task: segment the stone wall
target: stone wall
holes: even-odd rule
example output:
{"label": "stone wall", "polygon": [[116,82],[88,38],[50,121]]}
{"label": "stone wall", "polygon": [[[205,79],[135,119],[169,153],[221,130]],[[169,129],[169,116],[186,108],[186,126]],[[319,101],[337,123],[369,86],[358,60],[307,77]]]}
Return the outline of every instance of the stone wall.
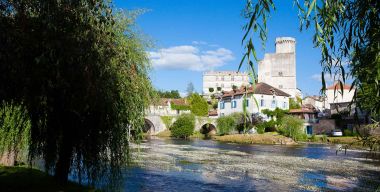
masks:
{"label": "stone wall", "polygon": [[335,124],[335,120],[333,119],[320,119],[318,123],[314,123],[312,124],[313,128],[313,134],[330,134],[332,130],[334,130],[336,126]]}

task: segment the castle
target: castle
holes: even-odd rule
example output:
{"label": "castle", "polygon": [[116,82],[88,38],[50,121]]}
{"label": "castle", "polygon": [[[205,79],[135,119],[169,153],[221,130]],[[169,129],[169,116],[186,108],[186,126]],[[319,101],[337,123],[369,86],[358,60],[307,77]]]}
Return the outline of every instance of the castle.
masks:
{"label": "castle", "polygon": [[285,92],[289,94],[293,97],[301,97],[301,93],[299,89],[297,89],[296,74],[296,52],[295,48],[296,42],[294,38],[288,37],[280,37],[276,38],[275,45],[276,48],[275,53],[267,53],[264,55],[264,59],[259,62],[258,67],[258,83],[262,82],[268,84]]}

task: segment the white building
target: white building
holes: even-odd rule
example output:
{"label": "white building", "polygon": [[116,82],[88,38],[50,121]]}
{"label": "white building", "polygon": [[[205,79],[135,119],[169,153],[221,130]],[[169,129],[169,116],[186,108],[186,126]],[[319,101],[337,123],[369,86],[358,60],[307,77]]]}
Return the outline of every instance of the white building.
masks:
{"label": "white building", "polygon": [[310,105],[312,106],[319,111],[322,112],[326,109],[329,109],[330,107],[329,102],[328,104],[327,99],[326,97],[318,96],[307,96],[302,100],[302,104],[306,105]]}
{"label": "white building", "polygon": [[242,86],[243,85],[249,85],[249,78],[247,73],[243,73],[234,71],[212,71],[208,72],[203,73],[203,94],[208,95],[210,95],[209,88],[213,88],[215,94],[217,91],[218,86],[223,91],[228,91],[232,90],[233,86],[234,85],[238,87],[238,88]]}
{"label": "white building", "polygon": [[350,92],[351,87],[350,85],[344,84],[343,87],[343,93],[339,83],[333,83],[335,84],[331,86],[326,88],[326,92],[327,100],[329,104],[338,103],[350,103],[353,99],[355,93],[355,89],[353,88]]}
{"label": "white building", "polygon": [[150,115],[170,116],[174,116],[178,115],[191,113],[191,111],[189,110],[178,110],[174,109],[173,105],[182,106],[189,106],[186,99],[175,99],[161,98],[159,101],[151,105],[150,104],[149,111],[146,112]]}
{"label": "white building", "polygon": [[297,89],[296,76],[296,49],[295,51],[296,42],[294,38],[288,37],[281,37],[276,39],[275,46],[276,48],[275,53],[265,54],[264,59],[259,62],[258,67],[258,82],[262,82],[268,84],[285,92],[289,94],[293,97],[302,97],[301,93],[299,89]]}
{"label": "white building", "polygon": [[259,83],[255,85],[255,90],[253,87],[249,87],[246,91],[245,87],[241,87],[240,89],[233,91],[225,92],[219,102],[218,109],[218,117],[228,115],[235,112],[243,112],[243,108],[244,96],[246,93],[246,101],[245,105],[248,113],[253,114],[260,113],[264,109],[268,109],[273,110],[277,108],[283,109],[285,110],[289,109],[289,101],[290,95],[280,90],[265,83]]}

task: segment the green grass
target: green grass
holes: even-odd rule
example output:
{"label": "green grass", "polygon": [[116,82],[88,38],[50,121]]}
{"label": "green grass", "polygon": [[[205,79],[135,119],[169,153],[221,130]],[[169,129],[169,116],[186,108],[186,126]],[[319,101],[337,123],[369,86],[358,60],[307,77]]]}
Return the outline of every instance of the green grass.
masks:
{"label": "green grass", "polygon": [[51,192],[60,191],[64,192],[69,191],[95,191],[94,189],[87,187],[82,186],[78,184],[70,182],[64,186],[60,185],[53,177],[39,170],[23,167],[6,167],[0,166],[0,191],[5,192],[22,192],[26,191],[31,192]]}

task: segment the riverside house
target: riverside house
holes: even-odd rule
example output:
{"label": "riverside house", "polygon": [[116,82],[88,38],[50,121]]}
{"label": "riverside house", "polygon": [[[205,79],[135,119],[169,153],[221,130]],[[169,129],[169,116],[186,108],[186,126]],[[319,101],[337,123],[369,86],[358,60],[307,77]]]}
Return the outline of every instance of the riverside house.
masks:
{"label": "riverside house", "polygon": [[261,110],[266,109],[273,110],[277,108],[288,110],[289,108],[289,101],[290,95],[281,90],[269,85],[265,83],[258,83],[254,86],[246,87],[241,87],[238,89],[226,92],[223,92],[223,94],[219,101],[218,110],[218,117],[228,115],[235,112],[243,112],[243,105],[245,105],[248,113],[253,114],[261,113]]}

